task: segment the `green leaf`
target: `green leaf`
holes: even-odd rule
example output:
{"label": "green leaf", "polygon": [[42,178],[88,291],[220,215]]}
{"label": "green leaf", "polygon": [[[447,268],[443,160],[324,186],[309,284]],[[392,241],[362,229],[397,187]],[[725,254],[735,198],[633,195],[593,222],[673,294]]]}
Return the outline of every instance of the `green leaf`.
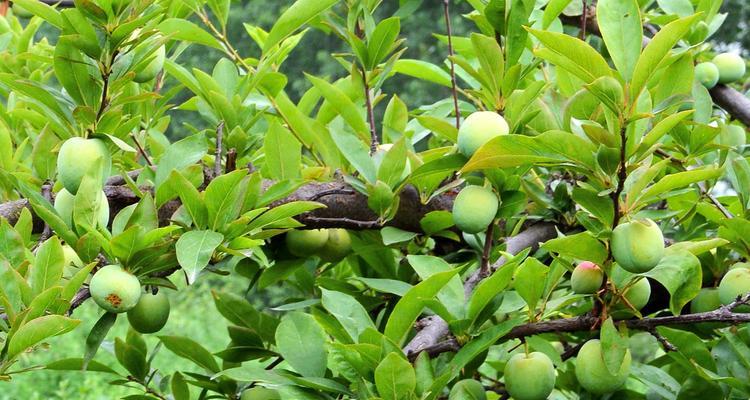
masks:
{"label": "green leaf", "polygon": [[101,96],[101,92],[99,71],[95,63],[87,57],[83,56],[76,46],[76,41],[80,41],[79,35],[66,35],[60,37],[55,47],[54,64],[55,75],[60,83],[75,101],[79,105],[97,107]]}
{"label": "green leaf", "polygon": [[321,287],[322,299],[322,305],[328,312],[336,318],[352,339],[356,342],[361,334],[368,328],[376,329],[366,310],[354,297],[337,291],[331,291]]}
{"label": "green leaf", "polygon": [[688,110],[680,112],[668,116],[657,123],[644,137],[641,144],[641,148],[645,150],[657,143],[660,139],[679,123],[687,117],[693,114],[693,110]]}
{"label": "green leaf", "polygon": [[597,22],[608,51],[617,69],[625,81],[630,81],[641,51],[643,32],[641,23],[639,5],[636,0],[602,0],[597,4],[596,11]]}
{"label": "green leaf", "polygon": [[559,16],[572,0],[550,0],[548,4],[545,7],[542,20],[542,28],[546,30],[558,16]]}
{"label": "green leaf", "polygon": [[411,399],[416,385],[416,374],[410,363],[397,353],[391,352],[384,358],[375,370],[375,384],[379,394],[383,400],[392,400]]}
{"label": "green leaf", "polygon": [[608,258],[608,252],[603,243],[598,240],[589,232],[581,232],[581,233],[555,238],[544,243],[541,247],[546,250],[579,260],[583,260],[590,261],[596,264],[600,265]]}
{"label": "green leaf", "polygon": [[627,338],[623,338],[615,327],[611,316],[602,325],[600,332],[602,355],[606,368],[609,372],[613,376],[618,374],[620,370],[628,348],[628,343]]}
{"label": "green leaf", "polygon": [[688,32],[698,15],[694,15],[689,17],[679,19],[668,24],[660,29],[660,30],[652,39],[642,52],[635,66],[630,89],[630,98],[634,101],[639,98],[641,92],[652,77],[657,68],[677,42]]}
{"label": "green leaf", "polygon": [[9,340],[7,350],[7,359],[11,360],[24,351],[48,338],[69,332],[75,328],[81,321],[58,315],[47,315],[32,320],[21,326]]}
{"label": "green leaf", "polygon": [[273,208],[265,212],[255,219],[251,221],[247,228],[250,231],[263,228],[272,224],[300,214],[324,207],[321,203],[305,201],[294,201],[296,202],[287,203]]}
{"label": "green leaf", "polygon": [[502,267],[497,270],[491,275],[480,282],[476,287],[469,300],[467,307],[467,318],[472,325],[476,321],[480,314],[495,297],[505,290],[509,283],[516,269],[516,263],[506,262]]}
{"label": "green leaf", "polygon": [[437,65],[425,61],[413,59],[399,59],[394,63],[392,71],[398,73],[441,85],[447,87],[452,87],[450,74]]}
{"label": "green leaf", "polygon": [[542,31],[528,28],[529,30],[546,48],[536,50],[535,53],[538,57],[545,59],[575,75],[586,83],[590,83],[603,76],[611,76],[612,72],[606,61],[599,52],[586,43],[577,38],[561,33],[557,33],[546,31]]}
{"label": "green leaf", "polygon": [[341,116],[344,120],[357,134],[361,139],[369,141],[370,137],[369,129],[365,120],[361,109],[355,105],[346,93],[327,81],[309,74],[304,74],[307,78],[321,93],[326,100]]}
{"label": "green leaf", "polygon": [[525,26],[530,25],[529,20],[530,15],[534,7],[534,3],[527,0],[511,0],[511,3],[507,21],[507,31],[505,35],[506,43],[507,65],[513,65],[517,64],[527,44],[528,33]]}
{"label": "green leaf", "polygon": [[164,345],[168,349],[178,356],[188,360],[194,363],[200,367],[212,373],[216,373],[221,370],[213,355],[200,344],[186,337],[174,336],[158,336],[159,339]]}
{"label": "green leaf", "polygon": [[280,180],[300,178],[301,164],[301,143],[292,135],[290,131],[283,127],[274,119],[270,125],[266,134],[263,145],[265,158],[265,168],[268,178]]}
{"label": "green leaf", "polygon": [[528,258],[520,265],[516,271],[514,282],[514,288],[519,295],[524,299],[529,308],[530,312],[534,311],[538,302],[544,292],[546,276],[550,269],[535,258]]}
{"label": "green leaf", "polygon": [[207,230],[201,231],[192,231],[184,233],[178,240],[176,244],[176,253],[178,261],[185,272],[189,283],[193,283],[201,270],[208,265],[214,250],[222,243],[224,236],[220,233]]}
{"label": "green leaf", "polygon": [[377,172],[375,164],[369,153],[369,145],[365,144],[362,139],[348,132],[336,130],[332,130],[331,135],[337,146],[346,159],[364,178],[368,182],[373,183],[377,181]]}
{"label": "green leaf", "polygon": [[263,47],[263,53],[266,54],[274,46],[290,35],[296,30],[338,2],[338,0],[297,0],[294,4],[285,11],[276,21],[268,34]]}
{"label": "green leaf", "polygon": [[207,227],[208,223],[208,212],[202,195],[183,174],[176,170],[172,170],[163,186],[170,186],[171,189],[178,194],[182,204],[189,213],[195,227],[202,229]]}
{"label": "green leaf", "polygon": [[[83,371],[84,360],[81,358],[68,358],[50,362],[44,368],[48,370],[65,371]],[[117,374],[116,371],[105,365],[94,360],[91,360],[85,370],[88,372],[101,372],[113,374]]]}
{"label": "green leaf", "polygon": [[413,287],[402,297],[396,305],[387,323],[384,331],[386,336],[397,344],[402,345],[408,333],[425,306],[425,302],[435,297],[440,290],[453,278],[457,271],[452,270],[434,274],[427,279]]}
{"label": "green leaf", "polygon": [[480,72],[483,76],[485,82],[489,85],[488,89],[495,96],[499,95],[501,89],[504,70],[504,63],[502,51],[497,41],[493,38],[472,32],[471,37],[471,41],[477,55],[481,67]]}
{"label": "green leaf", "polygon": [[49,5],[37,0],[14,0],[14,4],[17,4],[31,13],[40,17],[54,26],[58,28],[63,28],[64,23],[59,11]]}
{"label": "green leaf", "polygon": [[221,50],[225,50],[221,42],[209,33],[194,23],[182,18],[167,18],[158,25],[158,29],[163,33],[169,36],[174,40],[196,43],[215,48]]}
{"label": "green leaf", "polygon": [[397,243],[401,243],[409,241],[414,238],[419,234],[407,231],[397,228],[388,226],[381,229],[381,235],[383,243],[386,246]]}
{"label": "green leaf", "polygon": [[207,187],[204,193],[205,202],[208,214],[209,227],[215,231],[224,231],[224,227],[237,218],[242,210],[243,202],[248,185],[247,174],[247,170],[243,169],[239,169],[215,178],[211,182]]}
{"label": "green leaf", "polygon": [[278,326],[275,334],[278,351],[294,370],[304,376],[321,377],[325,375],[327,362],[325,349],[326,337],[324,330],[311,315],[298,312],[293,312],[284,316]]}
{"label": "green leaf", "polygon": [[219,313],[235,325],[241,326],[252,330],[262,337],[264,341],[273,343],[275,339],[275,331],[278,324],[278,320],[271,316],[258,311],[245,299],[234,294],[212,291],[216,307]]}
{"label": "green leaf", "polygon": [[673,190],[685,187],[691,184],[711,179],[719,178],[723,174],[723,169],[708,167],[706,168],[696,169],[677,173],[664,176],[656,183],[645,190],[638,199],[639,202],[646,203],[651,202]]}
{"label": "green leaf", "polygon": [[407,150],[405,140],[405,138],[401,138],[392,145],[383,158],[378,169],[377,179],[384,182],[391,187],[394,188],[400,183],[405,176],[404,171],[407,161]]}
{"label": "green leaf", "polygon": [[159,186],[164,183],[166,179],[170,174],[172,170],[179,170],[197,162],[208,152],[208,146],[204,134],[192,134],[181,140],[171,144],[160,158],[158,164],[154,179],[155,189],[158,191]]}
{"label": "green leaf", "polygon": [[398,17],[390,17],[379,22],[368,41],[368,48],[367,52],[369,57],[367,65],[367,68],[371,70],[385,59],[388,55],[392,51],[400,30],[400,21]]}
{"label": "green leaf", "polygon": [[93,326],[86,339],[85,352],[82,363],[81,370],[87,371],[90,364],[109,331],[116,321],[117,315],[119,314],[106,312],[100,318]]}
{"label": "green leaf", "polygon": [[653,278],[664,286],[670,294],[670,311],[675,315],[679,315],[683,307],[700,292],[702,281],[702,270],[700,260],[694,255],[687,251],[675,249],[676,250],[668,250],[657,266],[642,275]]}
{"label": "green leaf", "polygon": [[40,245],[36,256],[34,264],[32,265],[30,282],[34,295],[40,294],[46,289],[58,284],[62,277],[64,265],[64,255],[62,245],[57,237],[53,236]]}

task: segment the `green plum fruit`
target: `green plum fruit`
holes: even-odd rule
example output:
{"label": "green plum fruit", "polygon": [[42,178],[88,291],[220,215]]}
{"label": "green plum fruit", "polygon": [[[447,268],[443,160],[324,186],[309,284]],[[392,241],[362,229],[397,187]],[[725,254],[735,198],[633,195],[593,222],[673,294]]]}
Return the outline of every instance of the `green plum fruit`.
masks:
{"label": "green plum fruit", "polygon": [[[750,269],[740,267],[729,270],[722,278],[718,287],[719,293],[719,298],[722,304],[726,305],[731,303],[739,297],[744,296],[750,292]],[[744,305],[734,309],[733,311],[745,313],[750,312],[750,306]]]}
{"label": "green plum fruit", "polygon": [[477,149],[492,138],[509,133],[509,126],[503,117],[495,112],[489,111],[479,111],[471,114],[464,120],[460,127],[457,140],[459,151],[467,157],[471,157]]}
{"label": "green plum fruit", "polygon": [[746,133],[745,129],[741,126],[736,124],[726,124],[722,129],[718,137],[719,144],[733,148],[737,148],[746,145]]}
{"label": "green plum fruit", "polygon": [[556,377],[554,365],[547,355],[540,352],[533,352],[529,354],[522,353],[517,354],[510,358],[504,369],[504,373],[506,389],[513,399],[520,400],[541,400],[546,399],[551,393],[554,388]]}
{"label": "green plum fruit", "polygon": [[604,276],[602,269],[594,263],[588,261],[584,261],[577,266],[572,273],[571,278],[571,286],[574,292],[578,294],[593,294],[597,292],[602,285]]}
{"label": "green plum fruit", "polygon": [[742,57],[733,53],[722,53],[715,56],[712,61],[718,69],[719,73],[719,83],[724,84],[734,82],[740,79],[744,76],[746,69],[746,64]]}
{"label": "green plum fruit", "polygon": [[718,309],[722,304],[719,295],[719,290],[716,288],[702,288],[697,296],[690,302],[690,309],[691,313],[700,313],[712,311]]}
{"label": "green plum fruit", "polygon": [[[637,310],[641,309],[648,303],[651,293],[651,287],[649,282],[646,278],[642,278],[627,288],[623,294],[624,299]],[[626,304],[622,301],[618,301],[613,307],[611,315],[615,318],[619,319],[628,318],[634,315],[633,310]]]}
{"label": "green plum fruit", "polygon": [[287,249],[294,255],[298,257],[308,257],[314,254],[321,249],[327,243],[329,235],[328,230],[324,229],[315,229],[313,230],[292,230],[286,233],[286,238],[285,238]]}
{"label": "green plum fruit", "polygon": [[750,269],[750,263],[746,262],[738,262],[736,263],[735,263],[729,267],[730,270],[733,269],[739,268]]}
{"label": "green plum fruit", "polygon": [[280,394],[275,390],[263,387],[258,386],[246,390],[241,394],[240,400],[281,400]]}
{"label": "green plum fruit", "polygon": [[63,277],[69,278],[73,276],[78,270],[84,266],[83,262],[73,248],[66,244],[62,246],[63,250],[64,258],[64,272]]}
{"label": "green plum fruit", "polygon": [[719,71],[715,64],[711,62],[704,62],[695,66],[695,79],[699,81],[705,88],[709,89],[714,87],[718,83],[719,77]]}
{"label": "green plum fruit", "polygon": [[154,295],[150,290],[141,294],[136,306],[127,312],[127,318],[132,328],[138,332],[146,334],[149,333],[154,333],[162,329],[166,323],[168,319],[170,311],[170,304],[167,296],[164,290],[160,290]]}
{"label": "green plum fruit", "polygon": [[103,141],[99,139],[86,139],[79,137],[73,137],[65,141],[62,145],[58,154],[57,163],[58,178],[69,193],[75,195],[77,192],[83,177],[91,166],[100,158],[102,162],[101,167],[102,184],[109,177],[111,170],[111,159],[109,151]]}
{"label": "green plum fruit", "polygon": [[487,400],[486,391],[480,381],[472,379],[464,379],[457,382],[451,389],[447,400],[463,400],[467,399],[478,400]]}
{"label": "green plum fruit", "polygon": [[610,373],[605,363],[602,351],[601,342],[597,339],[587,341],[580,349],[575,362],[575,375],[580,385],[587,391],[591,393],[600,395],[614,392],[623,386],[630,372],[630,368],[632,357],[629,348],[626,352],[622,363],[616,374]]}
{"label": "green plum fruit", "polygon": [[624,269],[632,273],[641,273],[649,271],[659,263],[663,256],[665,248],[663,235],[658,225],[653,221],[649,219],[643,219],[630,222],[620,223],[613,231],[611,242],[611,248],[612,254],[616,262]]}
{"label": "green plum fruit", "polygon": [[335,262],[339,261],[348,255],[351,250],[351,239],[349,233],[344,229],[328,229],[328,237],[326,242],[319,251],[318,254],[323,261]]}
{"label": "green plum fruit", "polygon": [[132,309],[136,306],[141,295],[141,287],[138,279],[132,274],[124,270],[118,265],[108,265],[98,270],[91,279],[89,289],[92,297],[96,304],[105,310],[114,313],[120,313],[128,311]]}
{"label": "green plum fruit", "polygon": [[[63,188],[57,194],[54,201],[54,207],[55,209],[63,220],[68,226],[73,227],[73,218],[74,202],[75,196]],[[99,205],[97,223],[102,227],[106,227],[109,220],[109,204],[105,193],[102,190],[99,197]]]}
{"label": "green plum fruit", "polygon": [[164,44],[155,50],[153,54],[148,56],[153,58],[147,65],[137,72],[133,80],[138,83],[145,83],[154,79],[163,68],[166,58],[166,50]]}
{"label": "green plum fruit", "polygon": [[461,190],[459,194],[455,198],[452,210],[453,220],[456,227],[466,233],[478,233],[484,231],[492,222],[497,212],[498,208],[499,199],[492,190],[481,186],[467,186]]}

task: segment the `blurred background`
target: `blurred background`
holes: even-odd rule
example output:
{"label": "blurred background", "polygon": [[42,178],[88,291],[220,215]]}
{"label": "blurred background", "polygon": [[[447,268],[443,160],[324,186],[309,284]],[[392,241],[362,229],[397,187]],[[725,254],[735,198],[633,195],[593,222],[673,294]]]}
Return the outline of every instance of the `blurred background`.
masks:
{"label": "blurred background", "polygon": [[[172,311],[168,324],[160,333],[166,335],[177,334],[193,338],[212,351],[224,348],[227,340],[225,320],[216,313],[210,291],[213,289],[241,293],[245,290],[245,278],[208,276],[191,287],[185,287],[184,282],[177,282],[181,289],[178,293],[170,292]],[[112,377],[99,373],[82,374],[71,372],[40,371],[19,375],[9,382],[0,383],[0,400],[74,399],[78,400],[111,399],[134,393],[106,384]],[[334,79],[347,73],[329,54],[348,50],[338,38],[318,30],[311,30],[281,68],[289,79],[286,90],[295,101],[311,86],[305,78],[303,72]],[[401,22],[402,36],[406,38],[407,53],[403,57],[425,60],[441,66],[448,50],[432,34],[445,32],[442,0],[428,0]],[[244,30],[243,23],[248,22],[268,30],[292,0],[233,0],[228,31],[230,40],[244,57],[257,57],[261,51]],[[75,333],[52,341],[53,351],[41,349],[23,358],[18,368],[42,365],[52,360],[83,356],[85,337],[101,313],[91,301],[75,311],[74,316],[84,321]],[[741,52],[747,57],[750,46],[748,31],[750,19],[750,3],[746,0],[725,0],[721,10],[728,14],[724,26],[710,39],[717,48]],[[449,96],[448,89],[399,75],[389,80],[383,91],[397,94],[411,109],[434,102]],[[195,46],[182,53],[176,61],[185,66],[210,71],[222,55],[219,51]],[[205,127],[205,122],[194,112],[174,110],[172,114],[170,137],[182,137],[187,130],[183,125],[188,124],[201,128]],[[473,22],[461,16],[472,9],[466,2],[458,0],[451,3],[453,31],[455,35],[464,35],[473,29]],[[254,293],[247,294],[260,307],[279,304],[286,297],[281,288],[272,288],[261,297]],[[167,370],[184,369],[184,363],[171,353],[164,351],[155,358],[154,367]],[[378,19],[393,15],[398,8],[399,1],[386,0],[378,10]],[[97,354],[97,361],[116,365],[111,342],[105,342],[105,348]],[[110,333],[110,338],[125,336],[128,324],[122,317]],[[190,94],[185,91],[175,99],[176,105],[189,98]],[[157,344],[156,338],[150,337],[148,342],[150,350]],[[51,35],[52,30],[42,30],[40,35]],[[385,105],[381,104],[375,111],[382,113]]]}

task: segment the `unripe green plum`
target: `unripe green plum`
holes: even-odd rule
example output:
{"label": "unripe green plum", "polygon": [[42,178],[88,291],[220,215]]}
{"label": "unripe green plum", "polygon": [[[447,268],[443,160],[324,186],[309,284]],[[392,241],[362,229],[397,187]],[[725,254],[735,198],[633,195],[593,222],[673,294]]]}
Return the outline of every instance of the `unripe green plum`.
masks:
{"label": "unripe green plum", "polygon": [[240,400],[281,400],[281,397],[278,392],[272,389],[267,388],[263,387],[254,387],[243,391]]}
{"label": "unripe green plum", "polygon": [[[55,196],[54,207],[55,209],[63,220],[68,226],[73,227],[73,213],[75,196],[71,194],[64,188]],[[106,227],[109,220],[109,204],[105,193],[102,190],[99,197],[99,209],[97,223],[102,227]]]}
{"label": "unripe green plum", "polygon": [[571,286],[574,292],[578,294],[593,294],[597,292],[602,285],[604,276],[601,268],[592,262],[584,261],[577,266],[572,273],[571,278]]}
{"label": "unripe green plum", "polygon": [[162,329],[168,320],[170,309],[170,304],[167,296],[164,290],[160,290],[154,295],[150,290],[141,294],[136,306],[127,312],[128,320],[132,328],[138,332],[146,334],[156,332]]}
{"label": "unripe green plum", "polygon": [[719,144],[730,147],[735,148],[743,146],[746,144],[746,133],[745,129],[741,126],[734,124],[728,124],[723,127],[718,137]]}
{"label": "unripe green plum", "polygon": [[716,288],[702,288],[698,295],[690,302],[690,309],[691,313],[700,313],[712,311],[718,309],[722,304],[719,295],[719,290]]}
{"label": "unripe green plum", "polygon": [[79,137],[73,137],[65,141],[62,145],[58,154],[57,163],[58,178],[69,193],[75,195],[77,192],[83,177],[91,166],[98,159],[102,160],[101,174],[103,183],[107,180],[111,171],[111,159],[109,151],[103,141],[99,139],[86,139]]}
{"label": "unripe green plum", "polygon": [[739,268],[750,269],[750,263],[746,262],[738,262],[729,267],[730,270]]}
{"label": "unripe green plum", "polygon": [[554,365],[547,355],[540,352],[533,352],[529,354],[522,353],[514,355],[507,363],[504,370],[505,384],[508,392],[515,400],[542,400],[547,398],[554,388],[556,377]]}
{"label": "unripe green plum", "polygon": [[12,6],[13,13],[16,17],[26,19],[32,18],[35,15],[29,11],[25,8],[19,5],[14,3]]}
{"label": "unripe green plum", "polygon": [[494,137],[507,134],[509,133],[509,126],[503,117],[495,112],[489,111],[479,111],[471,114],[464,120],[460,127],[457,140],[459,151],[467,157],[471,157],[477,149]]}
{"label": "unripe green plum", "polygon": [[[740,267],[729,270],[720,281],[719,288],[719,298],[722,304],[726,305],[731,303],[738,298],[750,293],[750,269]],[[750,306],[741,306],[734,309],[734,311],[746,313],[750,311]]]}
{"label": "unripe green plum", "polygon": [[[623,294],[624,299],[637,310],[641,309],[648,303],[651,293],[651,288],[650,284],[646,278],[642,278],[627,288]],[[626,304],[622,301],[618,301],[614,306],[611,313],[614,318],[621,319],[630,317],[634,315],[633,310]]]}
{"label": "unripe green plum", "polygon": [[66,244],[62,246],[63,250],[64,258],[64,276],[69,277],[73,276],[79,268],[83,267],[83,262],[72,247]]}
{"label": "unripe green plum", "polygon": [[719,71],[715,64],[711,62],[704,62],[695,66],[695,79],[699,81],[705,88],[709,89],[714,87],[718,83],[719,77]]}
{"label": "unripe green plum", "polygon": [[351,250],[351,239],[349,233],[344,229],[328,229],[328,237],[326,243],[320,250],[318,254],[322,260],[332,262],[339,261],[348,255]]}
{"label": "unripe green plum", "polygon": [[314,230],[292,230],[286,233],[286,245],[290,253],[298,257],[309,257],[321,249],[326,244],[329,234],[327,229],[316,229]]}
{"label": "unripe green plum", "polygon": [[465,379],[457,382],[451,389],[449,395],[448,400],[463,400],[467,399],[478,400],[484,400],[487,398],[486,391],[483,386],[479,381],[472,379]]}
{"label": "unripe green plum", "polygon": [[745,62],[741,56],[733,53],[723,53],[716,55],[712,61],[718,69],[719,73],[719,82],[724,84],[734,82],[738,80],[744,76],[746,69]]}
{"label": "unripe green plum", "polygon": [[137,278],[130,273],[124,270],[118,265],[108,265],[98,270],[91,279],[89,287],[91,296],[97,305],[109,312],[120,313],[128,311],[135,307],[141,295],[141,287]]}
{"label": "unripe green plum", "polygon": [[665,248],[663,235],[658,225],[653,221],[649,219],[644,219],[619,224],[613,231],[611,242],[611,248],[612,254],[616,262],[624,269],[632,273],[641,273],[649,271],[659,263],[663,256]]}
{"label": "unripe green plum", "polygon": [[154,79],[163,68],[165,62],[166,56],[166,50],[164,45],[162,45],[151,55],[148,57],[153,57],[152,61],[149,62],[144,68],[137,72],[133,80],[138,83],[143,83],[148,82]]}
{"label": "unripe green plum", "polygon": [[492,190],[481,186],[467,186],[461,190],[459,194],[455,198],[452,210],[453,220],[456,227],[466,233],[478,233],[484,231],[492,222],[497,212],[498,208],[499,199]]}
{"label": "unripe green plum", "polygon": [[601,342],[596,338],[585,343],[579,351],[576,361],[575,374],[579,383],[585,390],[594,394],[604,394],[614,392],[623,386],[629,374],[632,358],[629,348],[626,352],[622,363],[617,373],[615,374],[610,373],[605,364],[601,346]]}

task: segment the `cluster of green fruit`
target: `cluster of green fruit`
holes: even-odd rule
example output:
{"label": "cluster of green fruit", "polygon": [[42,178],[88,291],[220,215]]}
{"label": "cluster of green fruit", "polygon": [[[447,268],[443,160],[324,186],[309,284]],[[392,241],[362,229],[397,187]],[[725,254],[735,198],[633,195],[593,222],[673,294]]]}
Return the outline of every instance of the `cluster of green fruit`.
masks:
{"label": "cluster of green fruit", "polygon": [[159,331],[167,322],[170,310],[170,303],[163,289],[155,293],[149,290],[143,292],[138,278],[118,265],[108,265],[98,270],[91,279],[89,286],[89,290],[92,298],[98,306],[111,313],[120,313],[127,312],[128,321],[133,329],[141,333],[153,333]]}
{"label": "cluster of green fruit", "polygon": [[[475,234],[484,231],[493,221],[497,213],[500,199],[490,188],[474,185],[470,185],[462,189],[455,199],[452,211],[453,218],[455,226],[463,232],[471,234]],[[509,133],[509,126],[503,117],[495,112],[487,111],[479,111],[471,114],[464,120],[459,130],[457,140],[459,152],[467,157],[471,157],[483,144],[496,137]]]}
{"label": "cluster of green fruit", "polygon": [[292,230],[287,233],[285,239],[286,246],[290,253],[298,257],[305,258],[314,255],[319,256],[323,261],[332,262],[336,262],[341,260],[348,255],[351,250],[351,239],[349,233],[344,229],[313,229],[311,230]]}
{"label": "cluster of green fruit", "polygon": [[708,89],[712,88],[718,83],[726,84],[737,81],[743,77],[746,71],[746,65],[744,60],[739,55],[731,53],[722,53],[715,56],[712,61],[700,63],[695,66],[695,77],[702,85]]}

